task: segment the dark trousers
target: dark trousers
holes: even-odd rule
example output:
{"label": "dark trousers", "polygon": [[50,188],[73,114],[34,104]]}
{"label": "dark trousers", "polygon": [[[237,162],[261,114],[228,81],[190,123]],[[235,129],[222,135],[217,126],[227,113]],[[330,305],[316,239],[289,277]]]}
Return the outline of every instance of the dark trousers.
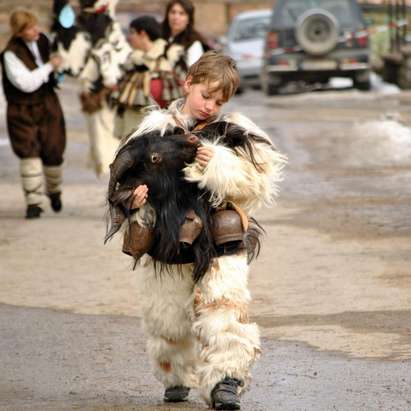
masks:
{"label": "dark trousers", "polygon": [[14,153],[21,159],[34,158],[40,158],[45,166],[60,166],[63,162],[63,155],[66,143],[66,134],[64,117],[58,97],[55,93],[50,93],[45,97],[41,103],[29,105],[23,104],[8,103],[7,112],[7,123],[9,136]]}

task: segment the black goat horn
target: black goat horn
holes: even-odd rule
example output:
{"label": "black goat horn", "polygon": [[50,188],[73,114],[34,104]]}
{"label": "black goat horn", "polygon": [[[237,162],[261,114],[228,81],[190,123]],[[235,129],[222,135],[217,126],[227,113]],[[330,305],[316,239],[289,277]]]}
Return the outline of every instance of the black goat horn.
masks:
{"label": "black goat horn", "polygon": [[117,206],[112,206],[114,207],[110,207],[110,227],[104,239],[104,244],[108,243],[107,242],[120,228],[125,219],[125,216],[121,209]]}
{"label": "black goat horn", "polygon": [[108,188],[108,196],[109,200],[114,192],[117,184],[120,178],[121,178],[125,171],[132,167],[134,163],[134,159],[128,150],[124,150],[119,152],[113,162],[110,166],[110,178]]}

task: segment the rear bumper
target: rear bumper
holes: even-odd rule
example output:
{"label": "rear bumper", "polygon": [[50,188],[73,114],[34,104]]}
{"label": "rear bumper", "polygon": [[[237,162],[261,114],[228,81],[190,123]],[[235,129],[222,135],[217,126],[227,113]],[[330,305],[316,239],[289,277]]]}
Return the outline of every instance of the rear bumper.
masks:
{"label": "rear bumper", "polygon": [[240,77],[240,81],[242,86],[250,86],[259,85],[259,79],[262,67],[262,59],[253,59],[246,61],[237,61],[237,67]]}
{"label": "rear bumper", "polygon": [[268,72],[282,73],[299,72],[303,73],[304,72],[345,72],[343,71],[349,72],[361,70],[366,70],[370,69],[370,64],[366,63],[343,63],[339,64],[327,65],[321,66],[300,66],[302,67],[279,65],[269,65],[264,69]]}
{"label": "rear bumper", "polygon": [[317,73],[322,74],[330,73],[338,75],[338,74],[351,73],[357,71],[364,71],[370,69],[369,54],[367,50],[345,50],[332,53],[320,58],[313,58],[303,53],[283,53],[276,51],[266,62],[263,66],[263,71],[267,74],[271,73],[280,74],[294,73],[309,74]]}

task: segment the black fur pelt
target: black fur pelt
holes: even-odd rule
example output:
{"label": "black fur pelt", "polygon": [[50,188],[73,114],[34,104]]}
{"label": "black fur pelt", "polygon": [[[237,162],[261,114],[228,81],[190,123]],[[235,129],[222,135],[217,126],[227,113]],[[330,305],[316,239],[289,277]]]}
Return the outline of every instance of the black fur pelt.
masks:
{"label": "black fur pelt", "polygon": [[[259,168],[254,156],[252,143],[256,141],[268,144],[262,137],[249,134],[242,128],[224,121],[218,121],[210,124],[200,131],[188,134],[178,127],[162,136],[158,130],[130,139],[118,152],[111,168],[108,197],[110,216],[110,223],[105,241],[111,238],[120,228],[124,221],[130,217],[130,204],[134,189],[139,185],[144,184],[148,186],[148,202],[155,211],[156,219],[154,230],[154,247],[148,252],[162,270],[169,264],[194,263],[193,279],[198,282],[208,269],[214,257],[229,253],[235,253],[241,245],[247,251],[249,261],[258,255],[260,244],[259,238],[263,231],[260,225],[253,219],[249,219],[250,227],[244,237],[243,244],[232,244],[232,249],[217,247],[212,236],[212,215],[216,210],[210,207],[208,191],[199,189],[197,184],[184,180],[183,168],[195,159],[196,152],[202,138],[212,141],[219,139],[219,143],[236,150],[240,150],[248,155],[255,167]],[[189,248],[180,244],[179,235],[181,225],[189,209],[193,210],[201,219],[203,226],[200,234]]]}
{"label": "black fur pelt", "polygon": [[210,141],[214,141],[218,139],[220,144],[222,144],[232,149],[237,152],[242,151],[248,156],[256,169],[259,170],[260,168],[254,156],[253,144],[260,143],[272,146],[271,142],[257,135],[250,133],[242,127],[232,123],[228,122],[221,120],[223,121],[216,121],[209,124],[201,130],[194,132],[201,139],[205,138]]}
{"label": "black fur pelt", "polygon": [[[184,178],[182,170],[186,164],[194,160],[199,140],[195,137],[182,134],[175,134],[162,136],[156,131],[132,139],[120,149],[111,167],[111,172],[108,197],[111,220],[111,225],[106,236],[106,241],[114,235],[128,216],[130,212],[129,206],[135,187],[144,183],[149,187],[148,202],[156,213],[156,220],[154,228],[154,246],[149,252],[159,267],[164,268],[169,264],[194,263],[193,277],[196,281],[202,277],[209,267],[212,258],[216,255],[210,230],[210,221],[211,209],[209,205],[207,192],[198,188],[197,184],[187,182]],[[191,208],[201,219],[203,226],[202,231],[192,245],[188,248],[180,244],[179,236],[180,228],[185,219],[186,214]]]}

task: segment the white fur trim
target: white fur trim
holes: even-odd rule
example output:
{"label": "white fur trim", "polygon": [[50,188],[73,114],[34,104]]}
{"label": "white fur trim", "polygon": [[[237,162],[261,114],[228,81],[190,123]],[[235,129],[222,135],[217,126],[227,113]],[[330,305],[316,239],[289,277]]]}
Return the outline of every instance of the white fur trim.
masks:
{"label": "white fur trim", "polygon": [[123,74],[122,66],[132,51],[120,27],[119,23],[113,22],[110,27],[107,37],[100,39],[96,45],[90,50],[90,54],[87,59],[85,66],[80,75],[80,79],[82,82],[83,90],[87,91],[91,90],[95,81],[102,77],[103,84],[107,87],[111,87],[116,84]]}
{"label": "white fur trim", "polygon": [[[198,387],[198,379],[196,373],[196,365],[198,357],[198,344],[194,337],[190,337],[182,340],[168,342],[166,339],[157,337],[149,337],[147,343],[147,350],[152,362],[155,377],[167,387],[181,385],[193,388]],[[165,370],[160,364],[167,363],[171,366],[169,370]]]}
{"label": "white fur trim", "polygon": [[255,158],[262,168],[263,172],[256,169],[248,155],[243,151],[236,154],[233,150],[221,145],[218,140],[213,142],[203,141],[203,145],[212,149],[215,153],[203,171],[198,162],[193,162],[184,169],[186,179],[191,182],[197,182],[200,188],[207,188],[211,193],[211,201],[214,206],[218,206],[224,201],[232,201],[243,207],[246,211],[251,212],[262,205],[269,205],[278,191],[277,184],[282,179],[281,171],[285,164],[285,157],[273,150],[271,146],[260,143],[254,144],[255,152]]}
{"label": "white fur trim", "polygon": [[165,272],[161,274],[154,274],[154,264],[152,263],[139,268],[139,296],[143,311],[144,325],[146,330],[151,336],[160,337],[166,337],[174,340],[178,340],[188,338],[191,334],[191,322],[187,312],[187,307],[193,299],[191,297],[194,284],[191,273],[192,265],[187,265],[183,266],[182,272],[178,272],[177,266],[170,266],[170,272]]}
{"label": "white fur trim", "polygon": [[122,66],[126,61],[131,52],[131,48],[126,39],[118,22],[113,22],[110,27],[107,37],[100,40],[91,52],[94,59],[96,61],[97,69],[101,75],[103,80],[103,84],[108,87],[114,86],[123,74],[122,70]]}
{"label": "white fur trim", "polygon": [[216,259],[203,279],[198,286],[201,293],[203,302],[208,303],[214,300],[224,298],[235,301],[240,301],[243,303],[248,304],[250,300],[250,294],[247,288],[249,267],[247,260],[246,253],[229,256],[223,256]]}
{"label": "white fur trim", "polygon": [[166,110],[153,110],[147,114],[147,116],[143,119],[138,128],[133,134],[131,134],[125,142],[126,143],[132,139],[139,136],[156,130],[160,131],[161,135],[164,135],[167,129],[175,126],[175,122],[170,112]]}
{"label": "white fur trim", "polygon": [[195,296],[193,331],[201,343],[200,360],[197,370],[201,394],[206,401],[210,402],[210,394],[215,385],[226,376],[236,378],[244,382],[244,387],[250,380],[249,370],[259,355],[260,349],[259,331],[257,325],[245,323],[245,319],[240,320],[241,316],[246,314],[250,297],[247,287],[248,275],[248,269],[245,253],[240,255],[228,256],[218,258],[211,268],[196,287]]}
{"label": "white fur trim", "polygon": [[168,48],[167,53],[167,58],[170,62],[173,68],[175,65],[181,58],[184,54],[184,48],[180,45],[179,45],[175,43]]}
{"label": "white fur trim", "polygon": [[[166,386],[183,385],[190,387],[197,387],[197,379],[195,370],[198,359],[198,344],[191,330],[191,322],[189,313],[192,300],[192,292],[194,284],[191,275],[192,265],[186,265],[180,273],[175,267],[170,266],[170,272],[166,272],[161,275],[155,274],[152,259],[146,258],[139,267],[139,296],[143,309],[144,327],[149,336],[147,343],[147,350],[152,360],[155,377]],[[166,370],[160,366],[162,362],[170,364],[170,370]]]}
{"label": "white fur trim", "polygon": [[[155,225],[156,219],[156,215],[154,210],[149,204],[145,204],[145,205],[141,207],[131,216],[130,220],[131,224],[132,222],[136,222],[141,226],[149,227],[153,227]],[[128,220],[124,222],[128,225]]]}
{"label": "white fur trim", "polygon": [[233,112],[224,115],[222,120],[232,123],[241,127],[245,129],[249,133],[259,136],[264,137],[268,142],[272,143],[267,133],[260,128],[250,119],[242,114],[238,112]]}
{"label": "white fur trim", "polygon": [[79,32],[71,43],[68,50],[63,47],[62,43],[57,43],[57,52],[62,58],[62,67],[58,70],[69,72],[71,76],[77,77],[81,71],[84,67],[86,62],[87,56],[91,48],[91,42],[89,36],[84,32]]}
{"label": "white fur trim", "polygon": [[[191,387],[199,386],[204,399],[210,403],[210,393],[214,386],[227,375],[242,380],[246,385],[250,379],[249,370],[260,353],[259,331],[256,324],[249,324],[239,321],[239,313],[234,304],[247,308],[250,297],[247,288],[248,269],[245,254],[218,258],[199,284],[195,286],[191,276],[192,272],[192,264],[183,265],[180,272],[175,266],[170,266],[171,271],[160,276],[154,273],[152,258],[147,257],[139,261],[139,297],[142,308],[145,330],[149,334],[147,348],[153,363],[156,378],[166,386],[182,384]],[[195,297],[199,291],[202,304],[210,304],[211,309],[196,311]],[[223,298],[227,305],[218,306],[218,301]],[[169,363],[169,371],[160,365]],[[217,302],[217,307],[213,307],[213,302]]]}
{"label": "white fur trim", "polygon": [[116,151],[120,141],[114,137],[114,117],[115,113],[113,109],[109,108],[105,102],[103,104],[103,108],[94,113],[85,115],[88,127],[89,143],[89,156],[90,164],[93,168],[98,176],[109,173],[109,166],[112,162]]}

